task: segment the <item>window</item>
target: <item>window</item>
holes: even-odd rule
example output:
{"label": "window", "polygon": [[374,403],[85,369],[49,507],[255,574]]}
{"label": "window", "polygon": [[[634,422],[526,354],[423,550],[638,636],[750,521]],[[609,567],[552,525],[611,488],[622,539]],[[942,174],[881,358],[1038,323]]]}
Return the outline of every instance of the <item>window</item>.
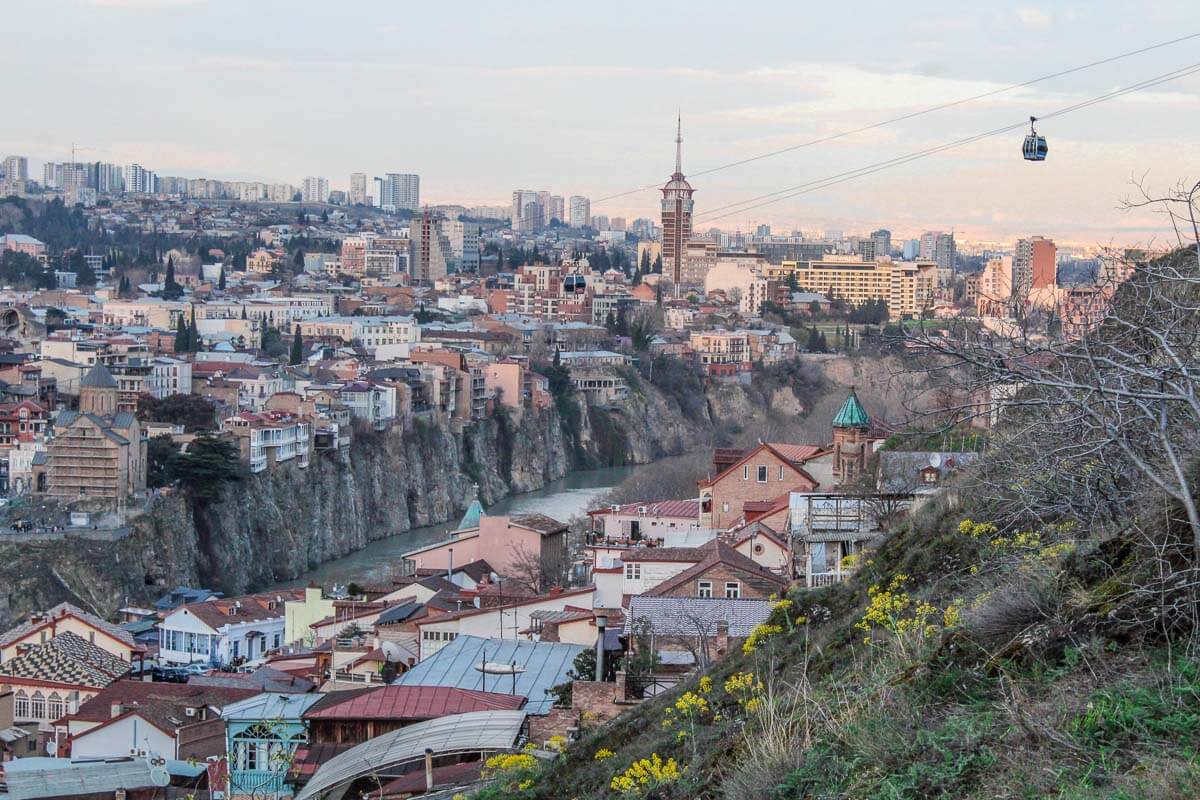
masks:
{"label": "window", "polygon": [[641,563],[627,563],[625,566],[625,578],[628,580],[641,580]]}
{"label": "window", "polygon": [[766,483],[768,480],[768,466],[764,465],[757,466],[757,482],[762,483]]}
{"label": "window", "polygon": [[277,649],[280,647],[281,633],[275,633],[273,637],[273,643],[272,648]]}
{"label": "window", "polygon": [[29,697],[23,690],[17,690],[14,701],[14,719],[21,720],[28,719],[30,715]]}
{"label": "window", "polygon": [[779,474],[778,478],[781,482],[785,477],[785,467],[781,464],[778,469]]}
{"label": "window", "polygon": [[44,719],[46,715],[46,708],[44,695],[39,690],[32,695],[30,706],[30,717],[39,720]]}
{"label": "window", "polygon": [[728,599],[736,599],[740,598],[740,583],[731,581],[725,583],[725,597]]}
{"label": "window", "polygon": [[56,692],[49,695],[48,704],[49,719],[53,721],[61,718],[64,713],[64,705],[61,696]]}
{"label": "window", "polygon": [[724,513],[728,513],[730,509],[730,504],[727,502],[723,502],[722,505],[722,510]]}
{"label": "window", "polygon": [[711,598],[713,589],[711,581],[698,581],[697,596],[701,598]]}
{"label": "window", "polygon": [[749,466],[744,464],[743,469],[743,479],[748,481],[749,477]]}

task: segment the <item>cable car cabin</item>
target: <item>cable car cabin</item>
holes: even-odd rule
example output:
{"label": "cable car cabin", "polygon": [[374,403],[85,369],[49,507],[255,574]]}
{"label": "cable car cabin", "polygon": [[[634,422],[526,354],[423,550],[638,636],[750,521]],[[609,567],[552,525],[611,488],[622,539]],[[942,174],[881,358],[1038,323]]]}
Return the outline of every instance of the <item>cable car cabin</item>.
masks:
{"label": "cable car cabin", "polygon": [[1044,161],[1048,151],[1046,137],[1034,134],[1030,134],[1025,138],[1023,146],[1023,155],[1025,160],[1034,161]]}
{"label": "cable car cabin", "polygon": [[1048,147],[1045,137],[1038,135],[1034,126],[1037,117],[1030,117],[1031,130],[1030,134],[1025,137],[1022,150],[1024,159],[1031,161],[1044,161],[1048,151]]}

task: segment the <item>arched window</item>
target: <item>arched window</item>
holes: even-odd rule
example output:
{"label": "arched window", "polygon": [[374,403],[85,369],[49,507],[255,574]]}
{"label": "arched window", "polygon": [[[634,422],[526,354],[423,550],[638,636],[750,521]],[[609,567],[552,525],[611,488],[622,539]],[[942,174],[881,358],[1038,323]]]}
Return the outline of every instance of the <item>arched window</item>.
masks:
{"label": "arched window", "polygon": [[49,719],[52,721],[60,719],[64,713],[64,705],[62,697],[55,691],[48,697],[48,705]]}
{"label": "arched window", "polygon": [[15,695],[14,700],[14,718],[20,720],[28,719],[30,714],[29,699],[27,693],[23,690],[18,690]]}
{"label": "arched window", "polygon": [[35,691],[31,698],[30,709],[30,714],[31,718],[40,720],[45,718],[46,713],[45,698],[43,694],[39,691]]}

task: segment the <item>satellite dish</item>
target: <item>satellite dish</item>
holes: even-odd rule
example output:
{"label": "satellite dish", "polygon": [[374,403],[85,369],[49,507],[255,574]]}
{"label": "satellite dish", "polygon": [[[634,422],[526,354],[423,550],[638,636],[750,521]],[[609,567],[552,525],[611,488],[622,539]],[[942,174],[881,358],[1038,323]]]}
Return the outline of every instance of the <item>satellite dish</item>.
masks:
{"label": "satellite dish", "polygon": [[165,766],[156,766],[151,768],[150,773],[151,784],[158,787],[166,787],[170,785],[171,777]]}
{"label": "satellite dish", "polygon": [[936,469],[940,467],[942,462],[942,458],[941,454],[935,452],[930,455],[929,462],[930,466]]}

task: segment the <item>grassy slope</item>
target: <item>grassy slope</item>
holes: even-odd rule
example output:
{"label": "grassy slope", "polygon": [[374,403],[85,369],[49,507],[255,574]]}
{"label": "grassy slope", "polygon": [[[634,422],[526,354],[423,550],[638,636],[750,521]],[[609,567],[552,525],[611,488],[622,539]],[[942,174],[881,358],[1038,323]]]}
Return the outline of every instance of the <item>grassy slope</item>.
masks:
{"label": "grassy slope", "polygon": [[[959,532],[963,511],[949,512],[944,506],[927,508],[871,556],[851,583],[823,590],[794,592],[792,609],[776,609],[774,621],[792,630],[771,638],[749,655],[737,653],[713,669],[706,713],[664,726],[670,705],[696,682],[589,732],[563,756],[537,772],[508,775],[479,796],[546,799],[616,797],[608,782],[635,761],[657,753],[684,768],[678,780],[641,787],[637,796],[659,798],[1044,798],[1160,798],[1200,796],[1200,664],[1135,622],[1117,591],[1136,567],[1126,542],[1078,542],[1065,531],[1045,531],[1040,542],[1022,545]],[[907,604],[892,617],[909,620],[918,601],[934,606],[920,630],[898,634],[877,625],[866,631],[856,626],[868,607],[870,586],[887,586],[897,574],[912,576],[897,592]],[[760,699],[768,710],[748,713],[722,688],[729,674],[751,672],[765,684]],[[593,755],[603,747],[615,754],[598,762]]]}

